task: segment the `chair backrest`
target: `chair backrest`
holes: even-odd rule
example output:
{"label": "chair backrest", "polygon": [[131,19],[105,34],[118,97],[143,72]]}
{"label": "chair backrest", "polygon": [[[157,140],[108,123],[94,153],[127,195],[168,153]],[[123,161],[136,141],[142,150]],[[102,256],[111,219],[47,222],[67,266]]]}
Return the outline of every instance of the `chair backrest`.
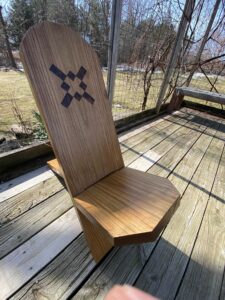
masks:
{"label": "chair backrest", "polygon": [[96,53],[76,32],[66,26],[48,22],[44,22],[30,28],[22,40],[20,47],[21,59],[39,109],[44,121],[56,156],[62,168],[66,182],[73,197],[112,172],[124,166],[110,107],[107,97],[102,73]]}

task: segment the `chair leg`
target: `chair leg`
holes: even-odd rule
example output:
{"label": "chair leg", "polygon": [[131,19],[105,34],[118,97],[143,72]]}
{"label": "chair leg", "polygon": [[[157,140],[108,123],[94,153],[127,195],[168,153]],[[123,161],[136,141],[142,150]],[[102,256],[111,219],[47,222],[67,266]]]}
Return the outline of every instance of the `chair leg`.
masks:
{"label": "chair leg", "polygon": [[112,242],[110,241],[108,236],[99,226],[97,227],[96,225],[89,221],[87,217],[78,209],[77,210],[77,211],[86,239],[92,255],[95,261],[98,262],[106,255],[113,246]]}

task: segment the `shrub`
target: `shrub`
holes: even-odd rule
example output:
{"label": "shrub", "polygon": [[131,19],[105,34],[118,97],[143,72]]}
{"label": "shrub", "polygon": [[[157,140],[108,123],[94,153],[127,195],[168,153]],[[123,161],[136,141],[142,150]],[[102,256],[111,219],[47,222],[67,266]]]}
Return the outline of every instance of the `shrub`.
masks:
{"label": "shrub", "polygon": [[35,120],[35,124],[33,130],[34,137],[39,140],[44,140],[48,139],[48,137],[43,121],[39,112],[33,111],[33,115],[36,121]]}

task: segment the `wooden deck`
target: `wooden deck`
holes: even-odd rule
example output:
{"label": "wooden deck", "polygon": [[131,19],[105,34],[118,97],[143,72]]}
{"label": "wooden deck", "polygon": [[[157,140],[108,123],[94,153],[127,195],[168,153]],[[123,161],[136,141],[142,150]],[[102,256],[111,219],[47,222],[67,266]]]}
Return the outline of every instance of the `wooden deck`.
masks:
{"label": "wooden deck", "polygon": [[225,153],[224,145],[225,137],[225,121],[190,109],[184,109],[171,115],[166,116],[119,136],[125,164],[130,167],[169,178],[174,184],[182,195],[181,205],[167,227],[156,242],[142,245],[134,245],[113,249],[97,266],[91,257],[69,196],[62,183],[46,166],[35,170],[0,185],[0,299],[102,299],[114,284],[131,284],[163,299],[225,299],[225,278],[224,274],[225,256]]}

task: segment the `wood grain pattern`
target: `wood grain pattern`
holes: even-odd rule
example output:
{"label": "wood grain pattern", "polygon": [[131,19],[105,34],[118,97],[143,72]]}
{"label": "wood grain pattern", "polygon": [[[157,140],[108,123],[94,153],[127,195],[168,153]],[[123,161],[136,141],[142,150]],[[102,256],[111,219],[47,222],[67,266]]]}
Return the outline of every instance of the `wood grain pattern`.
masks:
{"label": "wood grain pattern", "polygon": [[29,172],[14,179],[8,181],[4,183],[0,184],[0,202],[2,202],[28,189],[45,180],[54,176],[54,173],[46,166],[44,166],[33,171]]}
{"label": "wood grain pattern", "polygon": [[65,188],[56,176],[52,176],[52,177],[39,183],[32,187],[14,196],[7,200],[0,203],[0,212],[1,210],[0,219],[0,229],[2,225],[7,223],[21,215],[42,202],[53,195]]}
{"label": "wood grain pattern", "polygon": [[6,299],[21,287],[25,283],[35,275],[70,243],[82,232],[78,219],[73,208],[72,208],[33,237],[5,257],[0,262],[0,299]]}
{"label": "wood grain pattern", "polygon": [[[210,136],[207,136],[209,143],[202,159],[186,191],[182,198],[180,206],[170,223],[165,230],[153,254],[146,265],[136,284],[140,288],[151,293],[156,296],[162,299],[174,299],[187,266],[189,262],[189,258],[193,249],[196,237],[204,215],[209,196],[214,180],[220,159],[222,149],[221,144],[222,142]],[[173,233],[176,227],[176,234]],[[206,170],[210,170],[210,172],[206,172]],[[167,289],[169,285],[171,289]]]}
{"label": "wood grain pattern", "polygon": [[188,122],[186,127],[181,127],[170,136],[159,144],[154,147],[148,151],[144,153],[137,159],[129,165],[129,167],[140,170],[140,171],[147,172],[150,167],[156,164],[157,165],[159,165],[155,163],[160,160],[163,157],[167,157],[166,153],[170,151],[173,147],[177,146],[179,148],[181,143],[186,144],[191,137],[192,139],[192,135],[190,135],[191,129],[187,127],[189,127],[191,123]]}
{"label": "wood grain pattern", "polygon": [[119,138],[119,142],[121,142],[125,141],[131,137],[135,136],[135,135],[139,134],[147,129],[156,125],[157,124],[162,122],[163,120],[168,118],[170,116],[168,115],[164,116],[161,116],[157,118],[152,120],[146,124],[145,125],[141,124],[132,128],[131,129],[119,134],[118,136]]}
{"label": "wood grain pattern", "polygon": [[113,246],[113,241],[109,239],[109,235],[101,227],[96,225],[96,222],[93,223],[89,221],[87,217],[78,209],[78,215],[83,228],[83,231],[87,241],[89,247],[91,251],[92,255],[96,262],[99,262],[109,251]]}
{"label": "wood grain pattern", "polygon": [[109,235],[113,240],[114,245],[122,245],[132,243],[137,243],[151,241],[155,240],[159,233],[167,224],[173,214],[179,203],[178,199],[180,195],[170,182],[166,179],[128,168],[124,168],[108,176],[96,184],[74,198],[75,204],[92,223],[96,222],[107,231]]}
{"label": "wood grain pattern", "polygon": [[[193,174],[192,168],[194,167],[197,168],[201,162],[211,142],[218,128],[218,125],[212,124],[209,125],[213,127],[212,128],[208,127],[202,134],[198,140],[172,172],[170,171],[165,172],[170,176],[168,177],[173,184],[174,184],[180,193],[183,194],[185,185],[184,186],[184,182],[190,183],[192,178]],[[161,175],[164,175],[164,171],[163,174]],[[172,155],[171,158],[172,160]]]}
{"label": "wood grain pattern", "polygon": [[0,258],[11,252],[15,248],[22,244],[49,224],[58,218],[68,210],[72,207],[71,199],[66,190],[64,189],[52,196],[35,207],[27,212],[8,223],[4,225],[0,228]]}
{"label": "wood grain pattern", "polygon": [[[160,119],[152,123],[142,126],[146,129],[140,132],[140,133],[129,136],[129,134],[128,133],[129,138],[125,139],[121,137],[119,137],[120,146],[122,154],[131,148],[155,135],[155,133],[164,129],[171,125],[172,125],[173,122],[176,122],[176,120],[181,120],[181,119],[186,117],[186,114],[182,112],[178,111],[171,115],[166,115],[159,123]],[[150,126],[150,125],[154,125],[155,126]],[[137,131],[138,133],[138,129],[137,127]]]}
{"label": "wood grain pattern", "polygon": [[[107,98],[102,74],[96,53],[79,35],[67,26],[46,22],[44,22],[29,29],[22,41],[20,48],[20,52],[25,71],[31,85],[37,104],[45,122],[55,154],[63,170],[68,185],[72,195],[74,196],[112,172],[123,167],[123,162],[117,138],[110,108]],[[82,65],[87,71],[84,80],[87,86],[86,92],[92,96],[96,101],[92,104],[83,98],[79,101],[74,98],[67,109],[61,104],[66,92],[61,88],[62,80],[48,70],[53,64],[66,74],[70,71],[76,74]],[[70,82],[71,88],[74,88],[73,82]],[[75,77],[74,84],[77,79]]]}
{"label": "wood grain pattern", "polygon": [[178,164],[179,164],[180,160],[182,165],[182,159],[187,155],[190,149],[191,153],[192,153],[191,147],[195,146],[195,143],[199,143],[198,141],[201,136],[206,129],[207,121],[205,125],[201,125],[190,122],[187,126],[192,128],[191,132],[187,133],[186,138],[184,138],[179,141],[175,144],[176,140],[172,141],[175,145],[172,149],[172,151],[168,151],[166,155],[165,155],[159,160],[157,164],[154,165],[147,171],[148,173],[160,176],[167,177],[172,173],[175,168]]}
{"label": "wood grain pattern", "polygon": [[154,249],[155,243],[149,243],[147,244],[126,246],[118,249],[116,248],[110,253],[102,263],[100,268],[97,268],[95,271],[86,282],[72,298],[70,298],[74,300],[95,299],[103,300],[110,289],[116,284],[126,284],[133,285],[139,275],[140,274],[152,251]]}
{"label": "wood grain pattern", "polygon": [[182,114],[185,115],[186,113],[186,112],[183,108],[182,111],[176,111],[171,114],[160,115],[160,116],[153,118],[155,119],[150,120],[146,123],[143,123],[136,126],[132,128],[131,129],[119,134],[118,136],[119,138],[119,142],[122,142],[136,135],[136,136],[147,129],[154,126],[163,121],[168,119],[172,116],[174,115],[174,116]]}
{"label": "wood grain pattern", "polygon": [[[224,272],[225,260],[224,250],[225,248],[225,227],[224,223],[225,207],[224,193],[225,179],[225,151],[223,148],[223,151],[216,176],[213,188],[208,203],[202,224],[196,241],[195,246],[190,258],[191,258],[176,299],[219,299]],[[220,152],[223,147],[220,141],[221,147]]]}
{"label": "wood grain pattern", "polygon": [[[93,270],[96,265],[91,255],[85,239],[83,234],[78,237],[70,244],[51,262],[32,279],[21,289],[13,296],[9,299],[18,300],[26,300],[39,300],[43,299],[56,300],[67,300],[74,290],[78,288],[85,280],[88,274]],[[63,237],[61,235],[61,240]]]}
{"label": "wood grain pattern", "polygon": [[225,103],[225,94],[221,94],[204,90],[199,89],[191,87],[177,87],[176,90],[177,95],[194,97],[195,98],[211,102],[218,103],[224,105]]}
{"label": "wood grain pattern", "polygon": [[[176,120],[180,120],[185,117],[186,117],[186,115],[182,113],[178,114],[177,114],[174,116],[172,115],[164,120],[164,121],[158,123],[153,127],[151,127],[143,131],[137,135],[132,136],[128,139],[124,141],[121,142],[121,144],[126,150],[130,148],[132,148],[137,145],[149,138],[154,136],[157,132],[159,132],[164,129],[168,128],[174,122],[176,122]],[[123,154],[126,151],[122,151]]]}
{"label": "wood grain pattern", "polygon": [[[177,117],[169,120],[168,119],[169,123],[167,127],[160,130],[156,130],[156,132],[151,136],[147,138],[143,141],[127,151],[123,154],[123,156],[124,162],[126,166],[136,160],[138,157],[154,147],[165,139],[169,137],[171,135],[183,125],[189,121],[184,118],[177,118]],[[190,116],[191,120],[192,116]]]}
{"label": "wood grain pattern", "polygon": [[53,159],[47,162],[47,163],[50,169],[56,173],[58,175],[62,177],[63,177],[63,172],[61,166],[60,167],[59,163],[57,159]]}

